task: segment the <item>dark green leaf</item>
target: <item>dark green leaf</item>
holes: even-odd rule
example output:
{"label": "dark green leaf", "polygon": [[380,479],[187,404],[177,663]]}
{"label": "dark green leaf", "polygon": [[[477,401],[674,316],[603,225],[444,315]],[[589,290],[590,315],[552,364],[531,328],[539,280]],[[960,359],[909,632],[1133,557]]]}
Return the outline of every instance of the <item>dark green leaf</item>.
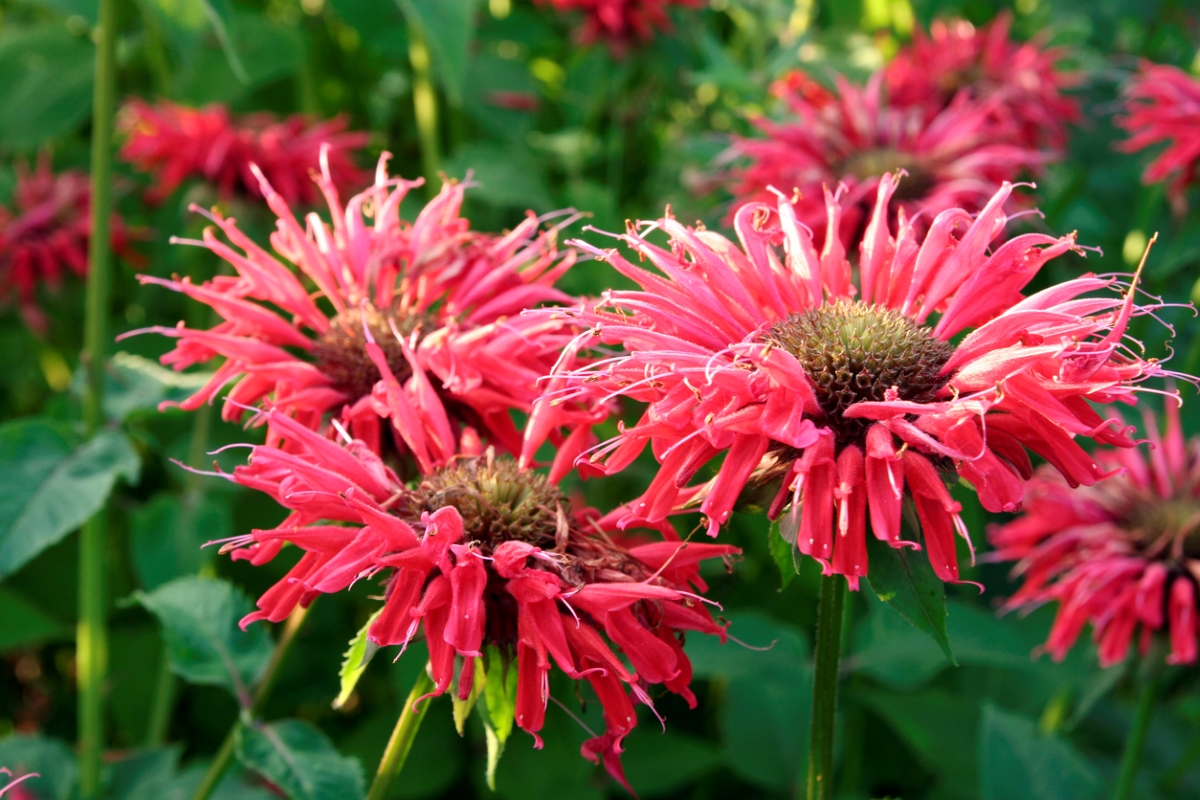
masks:
{"label": "dark green leaf", "polygon": [[244,72],[244,80],[234,72],[222,50],[206,47],[198,48],[194,57],[179,73],[176,93],[180,99],[193,104],[203,104],[215,102],[229,103],[245,95],[247,91],[295,73],[304,61],[305,44],[301,27],[296,28],[277,25],[258,15],[238,13],[232,35]]}
{"label": "dark green leaf", "polygon": [[231,535],[232,524],[228,507],[223,498],[207,496],[200,498],[184,496],[187,506],[176,496],[160,494],[134,513],[131,520],[131,559],[143,589],[152,590],[176,578],[195,574],[213,560],[216,547],[204,548],[206,542],[222,539]]}
{"label": "dark green leaf", "polygon": [[779,521],[773,521],[770,527],[768,536],[769,546],[772,558],[780,571],[781,577],[781,589],[787,587],[795,578],[798,573],[798,564],[796,558],[796,548],[781,535]]}
{"label": "dark green leaf", "polygon": [[69,627],[46,613],[37,606],[14,591],[0,587],[0,651],[36,644],[49,640],[69,639],[74,634]]}
{"label": "dark green leaf", "polygon": [[122,759],[111,766],[106,795],[114,800],[163,800],[170,795],[170,789],[175,777],[182,748],[181,744],[172,747],[144,750]]}
{"label": "dark green leaf", "polygon": [[242,729],[237,740],[237,756],[244,765],[260,774],[280,789],[292,800],[354,800],[365,796],[362,766],[354,759],[340,755],[326,736],[318,729],[308,723],[297,720],[285,721]]}
{"label": "dark green leaf", "polygon": [[0,427],[0,577],[13,573],[43,550],[57,542],[88,519],[102,507],[119,476],[134,482],[139,472],[139,459],[127,437],[117,432],[103,431],[73,451],[65,452],[70,439],[58,426],[43,420],[34,419],[12,422]]}
{"label": "dark green leaf", "polygon": [[626,751],[622,758],[626,776],[641,798],[674,793],[719,766],[722,760],[720,752],[710,743],[691,736],[639,726],[625,742]]}
{"label": "dark green leaf", "polygon": [[87,40],[72,35],[60,24],[47,24],[24,29],[10,26],[0,37],[0,109],[0,142],[11,146],[30,147],[72,133],[90,115],[94,49]]}
{"label": "dark green leaf", "polygon": [[905,548],[895,548],[868,535],[867,540],[870,565],[868,580],[877,597],[890,605],[917,628],[932,638],[953,664],[954,658],[946,631],[946,605],[944,584],[935,574],[924,555],[913,553]]}
{"label": "dark green leaf", "polygon": [[76,761],[71,749],[63,742],[38,735],[25,735],[21,734],[0,739],[0,763],[12,771],[15,777],[35,772],[42,776],[23,785],[36,793],[37,797],[47,800],[69,800],[75,795],[78,776]]}
{"label": "dark green leaf", "polygon": [[134,598],[159,618],[162,624],[173,671],[190,682],[222,686],[232,691],[243,705],[249,703],[249,689],[257,680],[268,663],[272,650],[271,640],[262,625],[251,626],[245,632],[238,627],[238,621],[253,609],[250,599],[230,583],[220,580],[189,577],[176,580],[149,593],[137,592]]}
{"label": "dark green leaf", "polygon": [[1102,785],[1092,768],[1063,738],[1039,735],[1035,721],[1008,713],[989,704],[984,706],[979,737],[979,763],[982,800],[1085,800],[1098,796]]}
{"label": "dark green leaf", "polygon": [[479,0],[396,0],[411,25],[418,25],[423,32],[432,55],[438,76],[452,103],[457,105],[461,102],[469,52],[475,29],[474,18]]}

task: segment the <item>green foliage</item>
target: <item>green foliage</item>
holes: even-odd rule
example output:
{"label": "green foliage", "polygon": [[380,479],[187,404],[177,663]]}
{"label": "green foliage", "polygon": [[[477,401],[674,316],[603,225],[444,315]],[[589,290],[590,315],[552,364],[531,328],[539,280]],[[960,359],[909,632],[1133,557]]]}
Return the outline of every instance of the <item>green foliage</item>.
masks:
{"label": "green foliage", "polygon": [[261,774],[293,800],[354,800],[365,796],[363,772],[357,761],[340,755],[326,736],[310,724],[297,720],[287,720],[270,724],[257,724],[240,729],[237,744],[237,757],[247,767]]}
{"label": "green foliage", "polygon": [[75,131],[90,113],[92,95],[93,49],[86,40],[72,34],[61,24],[48,23],[24,28],[12,26],[0,33],[0,74],[5,76],[0,86],[0,142],[11,147],[32,148],[48,140],[57,139]]}
{"label": "green foliage", "polygon": [[71,800],[77,789],[78,772],[74,756],[69,746],[60,740],[47,738],[37,735],[23,735],[17,734],[0,740],[0,761],[17,776],[35,772],[41,775],[28,787],[46,800]]}
{"label": "green foliage", "polygon": [[11,575],[40,553],[81,525],[102,507],[119,478],[136,481],[140,466],[139,458],[128,438],[114,431],[102,431],[89,441],[79,444],[68,428],[46,419],[31,418],[9,422],[0,427],[0,577]]}
{"label": "green foliage", "polygon": [[946,605],[944,583],[936,576],[924,553],[911,553],[905,548],[894,548],[868,534],[867,549],[870,568],[867,580],[878,598],[891,606],[918,629],[930,636],[943,651],[947,659],[954,661],[946,631]]}
{"label": "green foliage", "polygon": [[188,577],[176,579],[149,592],[137,592],[134,596],[137,601],[157,617],[162,626],[172,670],[181,677],[193,683],[221,686],[231,691],[243,706],[249,705],[249,691],[267,666],[272,650],[270,639],[262,625],[243,630],[237,624],[253,607],[249,598],[240,590],[223,580]]}
{"label": "green foliage", "polygon": [[207,542],[221,540],[233,534],[229,510],[221,497],[186,495],[182,499],[164,494],[158,495],[130,516],[130,557],[140,585],[144,590],[153,590],[176,578],[195,574],[213,562],[216,547],[202,547]]}
{"label": "green foliage", "polygon": [[982,712],[979,758],[982,800],[1059,800],[1067,797],[1085,800],[1101,796],[1102,784],[1092,768],[1069,744],[1058,737],[1038,735],[1034,721],[1002,711],[991,705],[985,705]]}
{"label": "green foliage", "polygon": [[335,709],[341,708],[349,699],[368,664],[380,647],[368,638],[369,630],[382,612],[381,608],[371,615],[355,637],[351,641],[343,659],[340,675],[340,690],[332,704]]}
{"label": "green foliage", "polygon": [[0,587],[0,649],[7,650],[34,645],[47,641],[69,638],[73,633],[68,627],[16,592]]}

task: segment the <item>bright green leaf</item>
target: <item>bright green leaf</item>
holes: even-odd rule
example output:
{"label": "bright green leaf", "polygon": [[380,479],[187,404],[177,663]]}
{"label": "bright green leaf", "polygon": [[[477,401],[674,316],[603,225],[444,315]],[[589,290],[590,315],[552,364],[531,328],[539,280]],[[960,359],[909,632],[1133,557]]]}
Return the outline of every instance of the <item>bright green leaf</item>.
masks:
{"label": "bright green leaf", "polygon": [[222,498],[205,497],[189,499],[185,493],[184,500],[190,502],[187,506],[176,496],[161,494],[133,513],[131,521],[130,557],[143,589],[152,590],[176,578],[196,574],[214,559],[216,547],[204,548],[206,542],[223,539],[231,535],[232,525],[229,508]]}
{"label": "bright green leaf", "polygon": [[30,147],[73,133],[90,114],[92,96],[94,49],[87,40],[70,34],[62,24],[46,24],[27,28],[11,27],[0,35],[0,107],[0,143],[20,147]]}
{"label": "bright green leaf", "polygon": [[779,522],[775,521],[770,524],[768,538],[769,546],[772,558],[781,573],[781,589],[786,588],[795,578],[798,573],[798,563],[796,559],[796,548],[781,535]]}
{"label": "bright green leaf", "polygon": [[73,634],[70,628],[47,614],[43,610],[14,591],[0,587],[0,651],[36,644],[49,640],[69,639]]}
{"label": "bright green leaf", "polygon": [[14,421],[0,427],[0,577],[10,575],[46,548],[56,543],[102,508],[118,478],[136,481],[140,466],[138,457],[127,437],[115,431],[101,431],[94,438],[68,453],[66,444],[72,440],[59,426],[40,419]]}
{"label": "bright green leaf", "polygon": [[371,659],[380,647],[368,638],[368,632],[383,611],[381,606],[366,622],[355,637],[351,641],[348,649],[345,654],[340,673],[340,690],[332,705],[334,709],[340,709],[348,700]]}
{"label": "bright green leaf", "polygon": [[460,699],[458,689],[458,675],[453,679],[450,691],[453,707],[453,717],[456,730],[460,736],[464,736],[464,725],[476,703],[485,684],[486,674],[480,659],[474,659],[475,672],[471,690],[466,699]]}
{"label": "bright green leaf", "polygon": [[252,626],[244,631],[238,626],[238,621],[252,610],[252,603],[246,595],[226,581],[193,577],[177,579],[149,593],[137,592],[134,597],[158,618],[162,624],[173,672],[190,682],[227,687],[245,706],[249,701],[249,690],[266,667],[272,652],[271,640],[263,626]]}
{"label": "bright green leaf", "polygon": [[474,19],[479,0],[396,0],[410,24],[419,26],[424,34],[433,57],[438,76],[452,103],[460,105],[471,43],[475,32]]}
{"label": "bright green leaf", "polygon": [[1035,721],[1000,710],[989,704],[984,706],[979,737],[979,764],[982,800],[1087,800],[1098,796],[1102,784],[1091,766],[1064,740],[1056,736],[1039,735]]}
{"label": "bright green leaf", "polygon": [[75,796],[78,774],[75,756],[70,748],[61,741],[40,736],[19,734],[0,739],[0,763],[12,771],[15,777],[35,772],[42,777],[29,780],[24,786],[36,793],[37,797],[47,800],[68,800]]}
{"label": "bright green leaf", "polygon": [[871,567],[867,579],[876,595],[891,606],[917,628],[932,638],[953,664],[954,658],[946,631],[946,605],[944,583],[935,575],[924,554],[912,554],[905,548],[894,548],[872,536],[867,536],[868,557]]}
{"label": "bright green leaf", "polygon": [[486,778],[488,787],[494,791],[496,787],[496,772],[514,721],[517,672],[514,665],[508,665],[507,669],[498,647],[490,645],[485,648],[487,663],[484,677],[483,702],[478,704],[479,714],[484,726],[487,748]]}
{"label": "bright green leaf", "polygon": [[321,731],[308,723],[296,720],[286,721],[240,729],[236,752],[240,761],[248,768],[256,771],[280,789],[292,800],[354,800],[365,796],[363,770],[357,760],[341,755]]}

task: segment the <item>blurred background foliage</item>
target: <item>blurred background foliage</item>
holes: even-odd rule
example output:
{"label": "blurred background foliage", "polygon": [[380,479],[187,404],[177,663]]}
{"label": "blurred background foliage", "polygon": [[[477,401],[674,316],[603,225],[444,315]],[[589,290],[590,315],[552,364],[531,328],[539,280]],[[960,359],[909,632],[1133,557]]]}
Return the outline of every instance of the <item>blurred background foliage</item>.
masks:
{"label": "blurred background foliage", "polygon": [[[476,230],[499,230],[518,221],[525,210],[584,209],[599,230],[622,230],[626,219],[656,218],[668,203],[678,217],[719,227],[731,200],[705,182],[732,133],[751,133],[747,115],[770,110],[769,82],[797,66],[823,82],[840,72],[860,81],[933,18],[959,16],[980,24],[1011,8],[1016,36],[1061,44],[1084,79],[1076,94],[1085,112],[1063,159],[1049,166],[1036,194],[1043,216],[1018,223],[1060,233],[1071,231],[1103,252],[1060,258],[1041,280],[1132,269],[1154,230],[1161,234],[1145,273],[1146,290],[1180,303],[1197,295],[1200,211],[1174,216],[1159,189],[1138,182],[1145,158],[1116,154],[1112,121],[1118,86],[1143,57],[1197,70],[1200,15],[1192,2],[1163,0],[722,0],[671,12],[675,29],[617,58],[603,46],[575,44],[572,18],[521,0],[138,0],[120,3],[119,94],[326,117],[342,114],[371,137],[365,167],[384,149],[393,153],[392,172],[412,178],[423,170],[413,110],[407,19],[423,19],[435,60],[443,172],[452,177],[475,176],[466,211]],[[276,523],[283,515],[264,496],[184,472],[172,460],[202,467],[208,450],[262,435],[220,422],[216,414],[158,413],[156,403],[188,395],[197,378],[168,373],[153,362],[170,344],[160,336],[124,340],[112,368],[106,413],[123,424],[135,452],[80,453],[78,445],[82,284],[70,281],[43,302],[50,326],[34,335],[11,310],[0,317],[0,446],[24,465],[0,479],[0,517],[50,481],[61,457],[106,459],[105,479],[67,487],[83,506],[120,478],[112,504],[112,638],[109,797],[187,797],[238,714],[228,689],[196,672],[174,680],[164,666],[163,585],[186,575],[220,576],[227,637],[239,637],[249,681],[261,673],[267,627],[237,634],[231,620],[291,565],[283,556],[262,569],[231,563],[200,543]],[[988,587],[948,586],[948,634],[957,665],[867,589],[850,599],[837,783],[844,798],[1089,798],[1107,794],[1133,714],[1133,663],[1102,672],[1089,648],[1077,647],[1063,664],[1036,657],[1053,612],[996,618],[995,603],[1011,592],[1004,568],[982,564],[965,575]],[[809,654],[818,570],[810,560],[783,589],[761,517],[738,515],[729,535],[746,553],[735,572],[710,576],[734,636],[767,652],[689,640],[701,705],[693,712],[674,696],[661,698],[667,733],[648,715],[627,742],[627,776],[643,798],[794,797],[803,778],[811,689]],[[77,546],[68,526],[31,561],[0,549],[0,763],[36,767],[44,777],[23,787],[39,798],[66,800],[73,794],[74,682]],[[55,169],[87,167],[96,3],[87,0],[0,0],[0,205],[10,202],[18,164],[51,153]],[[340,711],[330,707],[346,642],[371,613],[370,586],[317,602],[262,714],[302,740],[352,797],[355,773],[372,771],[423,655],[417,646],[399,661],[375,660]],[[550,707],[542,752],[520,731],[510,742],[498,771],[496,795],[514,800],[581,800],[624,793],[577,753],[585,733],[561,708]],[[206,250],[168,244],[168,236],[196,236],[204,222],[185,208],[219,202],[209,187],[188,183],[156,208],[139,200],[145,177],[118,163],[117,205],[153,275],[211,277],[218,263]],[[1200,680],[1195,670],[1174,673],[1154,719],[1136,797],[1200,797]],[[448,699],[435,700],[393,797],[486,797],[484,732],[472,718],[461,737],[454,731]],[[134,266],[121,261],[115,282],[114,331],[174,323],[200,313],[181,296],[136,283]],[[654,465],[640,464],[636,472],[578,487],[598,507],[610,509],[644,486]],[[1189,310],[1174,309],[1176,367],[1191,373],[1200,365],[1200,338]],[[273,222],[261,202],[220,201],[262,243]],[[591,263],[566,278],[570,291],[595,294],[614,283],[611,271]],[[269,798],[264,782],[245,769],[225,780],[220,798]],[[964,516],[979,543],[991,518],[964,492]],[[1152,349],[1165,339],[1164,328],[1147,324],[1138,332]],[[153,718],[162,691],[170,692],[167,717]],[[228,470],[242,457],[235,451],[215,457]],[[1200,416],[1184,414],[1189,433],[1200,429]],[[31,453],[42,456],[43,474],[29,466]],[[599,709],[573,708],[585,721]]]}

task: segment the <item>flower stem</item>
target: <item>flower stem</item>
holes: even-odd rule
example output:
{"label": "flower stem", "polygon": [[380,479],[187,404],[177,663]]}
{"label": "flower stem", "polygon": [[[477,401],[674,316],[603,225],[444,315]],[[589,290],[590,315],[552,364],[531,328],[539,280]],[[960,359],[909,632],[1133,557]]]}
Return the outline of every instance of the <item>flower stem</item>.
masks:
{"label": "flower stem", "polygon": [[821,579],[814,661],[815,665],[811,732],[809,746],[809,760],[807,778],[807,800],[830,800],[833,796],[832,786],[834,734],[846,586],[844,576],[828,574]]}
{"label": "flower stem", "polygon": [[244,725],[247,717],[254,717],[259,713],[267,700],[277,678],[279,668],[290,649],[295,637],[309,613],[310,608],[299,607],[288,617],[283,631],[275,646],[270,660],[250,704],[233,724],[199,785],[192,796],[192,800],[206,800],[217,787],[233,760],[237,735]]}
{"label": "flower stem", "polygon": [[420,24],[410,19],[408,27],[409,37],[409,54],[413,75],[413,101],[426,189],[430,195],[436,194],[435,179],[441,171],[438,132],[438,114],[436,93],[433,87],[431,57]]}
{"label": "flower stem", "polygon": [[[86,296],[84,359],[88,379],[83,401],[83,420],[89,436],[103,424],[103,400],[105,356],[108,347],[111,282],[110,216],[113,130],[115,109],[115,80],[116,0],[100,0],[94,84],[90,198],[90,223]],[[105,581],[107,539],[106,512],[103,508],[83,525],[80,544],[79,611],[76,654],[79,690],[78,731],[80,796],[86,800],[99,795],[101,760],[105,740],[104,685],[107,667],[107,647]]]}
{"label": "flower stem", "polygon": [[1162,654],[1152,649],[1143,665],[1139,677],[1140,689],[1138,703],[1132,728],[1127,739],[1114,794],[1114,800],[1128,800],[1133,796],[1133,789],[1158,694],[1160,689],[1161,665]]}
{"label": "flower stem", "polygon": [[426,669],[422,669],[413,685],[396,725],[388,742],[378,768],[377,773],[367,796],[367,800],[384,800],[394,778],[402,769],[417,733],[430,704],[426,702],[414,710],[417,701],[433,689],[434,684]]}

